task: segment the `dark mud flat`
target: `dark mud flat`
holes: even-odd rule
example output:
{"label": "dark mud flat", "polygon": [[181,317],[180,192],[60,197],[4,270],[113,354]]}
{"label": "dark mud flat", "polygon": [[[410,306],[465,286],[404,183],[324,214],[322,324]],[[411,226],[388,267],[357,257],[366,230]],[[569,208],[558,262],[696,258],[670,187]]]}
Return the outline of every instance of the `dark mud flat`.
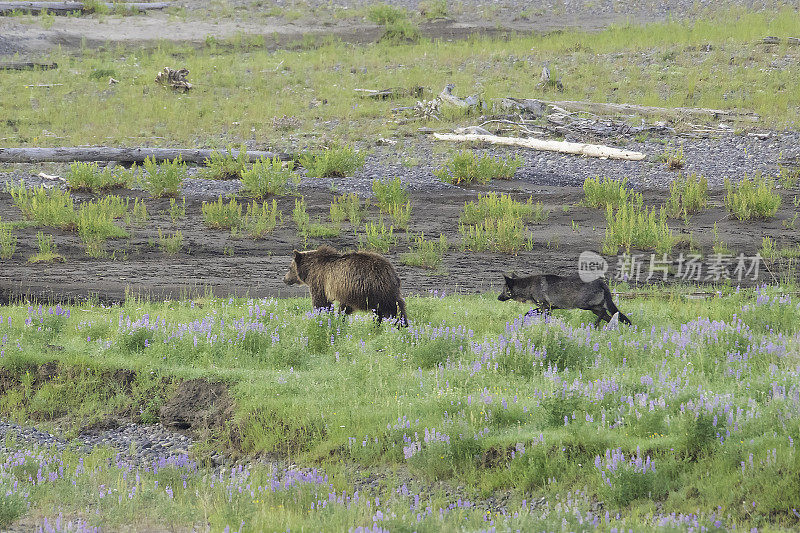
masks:
{"label": "dark mud flat", "polygon": [[[356,249],[364,229],[343,224],[340,237],[303,242],[291,217],[295,196],[277,198],[284,222],[263,240],[231,236],[230,231],[209,229],[202,224],[200,197],[187,197],[187,217],[173,225],[167,213],[168,199],[146,199],[150,220],[131,230],[131,238],[108,241],[107,250],[115,258],[95,259],[88,257],[76,233],[44,228],[45,233],[53,234],[58,251],[67,260],[62,263],[32,264],[27,261],[36,251],[36,233],[42,228],[30,227],[15,230],[19,242],[13,259],[0,263],[0,301],[5,302],[25,297],[62,301],[94,297],[103,302],[117,302],[132,294],[160,299],[202,296],[212,291],[215,296],[283,297],[308,295],[303,287],[288,287],[282,283],[293,249],[311,249],[323,243],[342,249]],[[492,183],[491,190],[508,192],[518,198],[539,200],[550,213],[545,223],[528,225],[534,241],[533,250],[512,254],[462,251],[459,218],[465,202],[475,199],[489,188],[411,191],[412,215],[409,233],[425,232],[426,238],[446,234],[451,246],[438,272],[401,264],[401,255],[409,250],[408,235],[400,231],[397,245],[386,256],[397,266],[406,294],[426,294],[430,292],[480,293],[497,290],[504,272],[575,274],[579,254],[586,250],[599,251],[605,231],[605,212],[578,205],[584,195],[581,188],[538,186],[517,180]],[[724,242],[733,255],[753,256],[761,249],[763,237],[769,236],[782,247],[798,247],[800,232],[786,228],[799,210],[792,204],[797,191],[781,191],[783,199],[780,211],[769,221],[738,221],[728,216],[723,205],[723,191],[712,191],[710,207],[692,217],[687,227],[682,220],[670,221],[674,235],[683,240],[672,250],[671,257],[689,253],[689,238],[709,261],[714,243]],[[336,193],[323,189],[302,187],[311,219],[329,220],[329,205]],[[166,234],[179,230],[184,234],[184,251],[172,256],[161,251],[157,245],[159,230]],[[4,221],[20,220],[21,214],[7,193],[0,193],[0,208]],[[761,267],[757,283],[778,281],[779,271],[774,264],[771,269]],[[644,190],[645,204],[658,205],[666,198],[663,190]],[[617,257],[607,257],[612,280],[616,271]],[[372,205],[366,220],[379,220],[378,209]],[[144,193],[124,190],[122,197],[144,197]],[[89,199],[91,195],[74,195],[76,200]],[[632,251],[642,253],[648,262],[651,251]],[[757,282],[747,279],[740,284],[751,285]],[[672,275],[667,282],[680,281]]]}

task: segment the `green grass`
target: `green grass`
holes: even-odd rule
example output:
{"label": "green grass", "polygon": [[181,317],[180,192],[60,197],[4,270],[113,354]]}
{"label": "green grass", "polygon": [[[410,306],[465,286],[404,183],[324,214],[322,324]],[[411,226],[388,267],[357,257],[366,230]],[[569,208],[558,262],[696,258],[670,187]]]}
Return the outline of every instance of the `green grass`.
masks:
{"label": "green grass", "polygon": [[518,156],[501,157],[496,159],[486,154],[481,156],[471,151],[461,151],[451,157],[449,161],[440,169],[435,174],[441,181],[452,184],[466,184],[475,182],[485,184],[494,179],[511,179],[516,171],[522,166],[523,162]]}
{"label": "green grass", "polygon": [[440,267],[444,254],[449,250],[449,244],[445,235],[441,234],[438,239],[425,239],[424,233],[421,233],[414,238],[408,252],[401,256],[401,261],[403,264],[436,270]]}
{"label": "green grass", "polygon": [[117,188],[128,188],[136,170],[130,171],[121,167],[117,168],[112,168],[106,167],[101,170],[96,163],[86,163],[76,162],[71,164],[65,178],[70,189],[76,191],[89,191],[93,192],[106,191]]}
{"label": "green grass", "polygon": [[201,207],[204,224],[210,228],[220,228],[229,229],[238,227],[241,223],[242,211],[241,205],[234,199],[229,199],[226,204],[221,195],[216,202],[203,202]]}
{"label": "green grass", "polygon": [[628,253],[633,248],[644,250],[654,250],[660,253],[668,253],[673,247],[675,239],[667,223],[667,211],[663,206],[659,208],[643,206],[636,203],[624,203],[614,210],[610,204],[606,206],[606,231],[602,246],[603,253],[609,255],[616,255],[621,247]]}
{"label": "green grass", "polygon": [[347,220],[351,223],[353,227],[358,227],[365,215],[365,206],[362,206],[361,201],[357,194],[353,193],[340,195],[335,197],[331,203],[330,212],[331,220],[336,224],[340,224]]}
{"label": "green grass", "polygon": [[277,203],[274,198],[270,204],[266,201],[261,204],[255,201],[251,201],[248,205],[245,213],[240,222],[240,226],[235,228],[236,232],[243,232],[250,237],[255,238],[263,238],[275,228],[283,220],[281,212],[277,208]]}
{"label": "green grass", "polygon": [[317,153],[305,154],[300,157],[300,163],[306,170],[308,176],[320,178],[339,177],[345,177],[364,166],[365,156],[363,152],[358,152],[352,147],[345,145],[346,146],[329,148]]}
{"label": "green grass", "polygon": [[295,207],[293,211],[292,217],[296,224],[300,235],[305,241],[309,238],[326,238],[335,237],[340,234],[340,228],[334,220],[334,225],[330,225],[325,223],[320,220],[312,220],[310,216],[307,212],[305,198],[295,199]]}
{"label": "green grass", "polygon": [[594,178],[586,178],[583,183],[584,197],[583,204],[595,208],[605,208],[609,206],[616,208],[631,201],[641,205],[641,194],[631,191],[627,187],[627,178],[617,179],[598,176]]}
{"label": "green grass", "polygon": [[[478,530],[493,525],[503,530],[582,530],[598,507],[603,527],[651,531],[683,512],[704,527],[785,530],[796,529],[800,490],[795,473],[800,462],[797,444],[800,422],[792,415],[800,318],[796,297],[774,287],[738,290],[721,286],[714,299],[685,299],[693,287],[677,287],[617,302],[636,325],[615,330],[594,329],[585,311],[555,311],[551,320],[524,317],[530,306],[497,300],[495,294],[439,297],[407,297],[410,330],[375,325],[367,314],[344,318],[312,313],[309,299],[206,299],[202,307],[186,301],[150,302],[133,298],[112,310],[89,304],[58,309],[23,304],[0,307],[0,338],[9,337],[0,364],[12,379],[0,395],[0,413],[26,421],[71,412],[72,425],[132,411],[151,421],[180,380],[200,377],[226,383],[235,403],[231,425],[195,443],[195,453],[235,449],[247,454],[274,454],[304,473],[316,468],[329,477],[312,482],[305,477],[269,490],[287,474],[281,468],[257,463],[235,477],[214,473],[178,467],[128,471],[115,465],[113,452],[99,448],[89,455],[38,449],[0,467],[4,495],[23,499],[2,517],[80,516],[107,529],[188,528],[201,521],[216,531],[245,522],[244,530],[340,530],[379,523],[386,529],[428,531]],[[130,393],[109,380],[118,367],[135,372]],[[59,364],[56,376],[46,382],[35,378],[36,365],[52,360]],[[501,492],[506,514],[486,513]],[[45,345],[62,345],[65,350],[45,352]],[[100,486],[112,492],[99,499]]]}
{"label": "green grass", "polygon": [[364,228],[364,234],[359,236],[359,244],[360,248],[372,250],[384,253],[388,253],[391,248],[397,245],[397,237],[394,232],[394,226],[387,227],[382,219],[378,222],[368,222]]}
{"label": "green grass", "polygon": [[667,211],[669,217],[687,219],[689,214],[695,213],[703,209],[707,206],[709,197],[707,179],[701,175],[692,174],[689,176],[676,179],[670,184],[670,196],[665,204]]}
{"label": "green grass", "polygon": [[182,182],[187,176],[186,165],[182,163],[180,158],[172,161],[166,161],[159,164],[153,159],[149,158],[144,161],[144,172],[140,178],[143,186],[153,197],[173,197],[177,196]]}
{"label": "green grass", "polygon": [[2,222],[2,217],[0,217],[0,259],[7,260],[12,258],[16,249],[17,242],[17,238],[9,224]]}
{"label": "green grass", "polygon": [[39,231],[37,234],[37,242],[38,252],[27,260],[31,263],[41,263],[64,262],[65,258],[57,252],[57,248],[55,244],[53,236]]}
{"label": "green grass", "polygon": [[285,166],[277,157],[271,160],[259,160],[248,169],[244,170],[241,175],[242,183],[242,195],[249,197],[262,199],[270,195],[284,195],[288,189],[288,183],[297,183],[299,177],[294,171],[294,161],[288,161]]}
{"label": "green grass", "polygon": [[409,193],[399,177],[396,177],[391,180],[372,180],[372,189],[375,201],[381,211],[386,212],[394,206],[405,204],[409,199]]}
{"label": "green grass", "polygon": [[249,164],[249,159],[247,153],[247,149],[244,145],[239,148],[237,156],[233,157],[232,148],[229,146],[225,152],[213,151],[210,158],[204,161],[205,166],[200,175],[209,179],[221,180],[238,179],[242,177]]}
{"label": "green grass", "polygon": [[161,251],[169,255],[175,255],[184,249],[184,239],[181,231],[177,230],[171,234],[167,233],[165,235],[159,227],[157,244]]}
{"label": "green grass", "polygon": [[514,215],[505,215],[498,218],[487,218],[482,221],[472,224],[459,223],[459,231],[462,236],[462,249],[473,251],[492,251],[506,253],[515,253],[523,249],[532,249],[533,245],[532,236],[526,232],[524,224]]}
{"label": "green grass", "polygon": [[73,229],[76,224],[76,215],[73,201],[69,192],[55,188],[47,189],[43,186],[28,188],[23,182],[16,186],[7,185],[6,191],[11,195],[16,206],[21,210],[24,217],[40,226],[47,226],[65,229]]}
{"label": "green grass", "polygon": [[130,235],[113,221],[123,218],[127,213],[127,202],[116,196],[107,196],[94,202],[85,202],[81,205],[77,215],[77,230],[87,253],[90,257],[104,257],[106,254],[104,245],[105,241],[111,238],[122,238]]}
{"label": "green grass", "polygon": [[750,179],[746,177],[735,185],[727,179],[725,185],[726,194],[725,199],[725,205],[731,214],[739,220],[750,220],[754,219],[763,220],[773,217],[779,208],[781,201],[780,195],[774,189],[774,184],[772,180],[759,177]]}
{"label": "green grass", "polygon": [[378,25],[389,25],[408,18],[408,14],[407,10],[403,8],[399,8],[383,3],[378,3],[369,6],[367,9],[367,19]]}
{"label": "green grass", "polygon": [[540,202],[534,203],[531,196],[524,202],[514,200],[510,195],[502,193],[491,193],[480,196],[477,202],[465,202],[464,210],[459,221],[464,224],[475,224],[487,219],[499,219],[505,217],[517,218],[524,221],[537,223],[545,221],[549,217],[549,212],[545,210]]}
{"label": "green grass", "polygon": [[[177,224],[179,220],[186,218],[186,200],[184,196],[179,204],[175,198],[170,198],[170,205],[167,211],[173,224]],[[145,219],[146,217],[146,210],[145,212]]]}
{"label": "green grass", "polygon": [[[487,101],[509,95],[522,97],[537,93],[538,75],[531,75],[530,66],[550,61],[562,76],[566,86],[558,98],[674,107],[679,106],[753,110],[761,115],[764,127],[784,127],[800,121],[797,63],[789,62],[784,69],[770,68],[773,56],[751,45],[765,35],[800,35],[800,17],[789,8],[759,14],[732,8],[694,18],[642,25],[622,24],[598,32],[564,31],[504,38],[477,37],[452,42],[421,39],[418,44],[397,46],[392,44],[356,45],[330,40],[305,49],[269,51],[264,47],[225,46],[200,48],[164,42],[151,49],[88,51],[75,58],[57,51],[42,59],[69,65],[69,69],[10,72],[0,80],[0,105],[6,119],[0,123],[0,137],[6,146],[105,144],[158,144],[220,149],[246,141],[291,150],[292,140],[275,136],[272,121],[285,116],[297,119],[300,133],[325,131],[335,142],[354,144],[373,140],[376,132],[415,133],[420,123],[385,124],[389,106],[415,105],[413,96],[390,103],[360,98],[352,89],[365,87],[360,68],[368,68],[370,88],[422,86],[436,93],[449,82],[463,88],[481,86]],[[190,97],[163,98],[152,90],[152,77],[178,54],[196,82]],[[37,107],[15,96],[19,86],[36,83],[55,84]],[[108,87],[89,78],[89,73],[103,67],[125,74],[125,80],[109,92]],[[793,58],[797,50],[782,43],[775,53]],[[436,128],[458,126],[460,119],[446,120]],[[329,103],[309,109],[310,98]],[[711,52],[698,51],[705,43],[714,46]],[[85,110],[92,110],[93,121],[85,121]],[[55,136],[42,137],[43,128]],[[511,56],[526,59],[508,63]]]}

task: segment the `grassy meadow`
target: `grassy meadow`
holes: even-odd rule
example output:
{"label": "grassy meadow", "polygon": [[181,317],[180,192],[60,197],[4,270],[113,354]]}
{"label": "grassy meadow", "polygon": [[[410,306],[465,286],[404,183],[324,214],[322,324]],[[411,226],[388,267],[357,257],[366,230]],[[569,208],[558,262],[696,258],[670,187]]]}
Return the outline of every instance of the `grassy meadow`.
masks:
{"label": "grassy meadow", "polygon": [[[118,306],[0,306],[0,362],[7,383],[0,402],[3,417],[66,428],[66,436],[107,415],[125,413],[150,423],[181,380],[200,377],[226,383],[236,406],[231,421],[198,439],[189,459],[136,467],[99,448],[89,456],[40,448],[8,454],[0,467],[0,519],[27,514],[32,519],[120,527],[207,527],[214,531],[312,530],[405,531],[604,529],[663,530],[750,528],[773,530],[798,528],[800,454],[795,447],[800,435],[800,302],[796,295],[771,286],[746,291],[724,286],[708,299],[688,299],[689,288],[676,287],[619,301],[635,326],[595,330],[591,313],[559,310],[552,317],[527,316],[527,305],[497,301],[494,295],[408,297],[411,328],[378,327],[365,313],[349,317],[313,312],[308,299],[204,299],[153,303],[133,298]],[[235,455],[285,458],[284,467],[259,463],[214,473],[202,466],[211,450],[233,450]],[[102,378],[123,367],[137,375],[127,391]],[[56,360],[58,369],[49,380],[35,379],[37,365]]]}
{"label": "grassy meadow", "polygon": [[[783,127],[798,123],[798,47],[784,43],[774,46],[754,44],[763,36],[800,36],[800,14],[788,8],[771,13],[728,10],[693,21],[613,26],[596,34],[569,30],[543,35],[509,35],[505,38],[475,37],[457,42],[423,39],[413,43],[381,42],[369,45],[355,45],[324,38],[304,40],[287,49],[269,51],[268,37],[241,37],[226,41],[211,39],[199,47],[165,42],[147,50],[110,46],[103,51],[86,48],[80,53],[55,52],[45,59],[59,63],[55,70],[5,73],[0,79],[0,102],[5,118],[0,123],[0,138],[5,146],[56,146],[86,144],[153,145],[223,148],[232,143],[295,149],[339,142],[368,142],[380,136],[415,134],[418,127],[428,122],[442,127],[469,122],[460,111],[442,111],[442,122],[393,115],[390,108],[413,105],[418,98],[409,96],[389,102],[361,98],[354,89],[423,86],[428,100],[450,82],[461,97],[479,92],[485,101],[507,96],[673,106],[740,108],[760,113],[766,126]],[[173,93],[153,83],[154,76],[166,65],[188,68],[193,89],[185,94]],[[554,79],[562,79],[564,92],[547,91],[536,87],[543,63],[548,62]],[[120,82],[109,86],[109,76]]]}

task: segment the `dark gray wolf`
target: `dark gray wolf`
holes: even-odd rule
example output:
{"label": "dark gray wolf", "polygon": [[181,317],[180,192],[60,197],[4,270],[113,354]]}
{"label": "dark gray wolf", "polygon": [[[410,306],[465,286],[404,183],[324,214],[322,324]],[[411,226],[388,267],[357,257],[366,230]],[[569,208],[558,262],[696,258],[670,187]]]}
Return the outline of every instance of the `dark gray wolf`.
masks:
{"label": "dark gray wolf", "polygon": [[612,296],[607,284],[603,279],[597,279],[590,282],[584,282],[577,276],[537,275],[518,277],[514,273],[510,276],[504,274],[505,286],[497,300],[504,301],[512,299],[521,302],[535,304],[540,311],[548,311],[552,309],[579,309],[590,310],[598,316],[594,326],[599,326],[601,320],[610,321],[614,314],[619,313],[619,320],[624,323],[630,325],[630,320],[616,306],[612,300]]}
{"label": "dark gray wolf", "polygon": [[313,308],[331,308],[334,301],[339,302],[342,313],[349,314],[356,310],[364,311],[371,310],[376,314],[379,322],[384,318],[392,318],[397,320],[398,325],[408,326],[405,303],[400,291],[400,280],[394,268],[388,260],[379,254],[361,251],[342,254],[330,246],[323,245],[316,250],[302,252],[293,250],[293,260],[283,280],[288,285],[303,284],[309,287]]}

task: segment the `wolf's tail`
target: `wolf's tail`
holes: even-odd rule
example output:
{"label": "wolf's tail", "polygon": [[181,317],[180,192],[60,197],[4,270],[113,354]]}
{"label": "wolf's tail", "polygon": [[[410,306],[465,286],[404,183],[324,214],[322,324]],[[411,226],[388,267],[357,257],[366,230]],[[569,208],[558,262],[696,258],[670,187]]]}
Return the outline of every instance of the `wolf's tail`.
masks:
{"label": "wolf's tail", "polygon": [[611,316],[612,316],[616,313],[618,313],[620,321],[625,324],[630,325],[632,324],[628,317],[617,308],[613,301],[611,292],[607,284],[603,283],[603,287],[605,303],[605,306]]}

